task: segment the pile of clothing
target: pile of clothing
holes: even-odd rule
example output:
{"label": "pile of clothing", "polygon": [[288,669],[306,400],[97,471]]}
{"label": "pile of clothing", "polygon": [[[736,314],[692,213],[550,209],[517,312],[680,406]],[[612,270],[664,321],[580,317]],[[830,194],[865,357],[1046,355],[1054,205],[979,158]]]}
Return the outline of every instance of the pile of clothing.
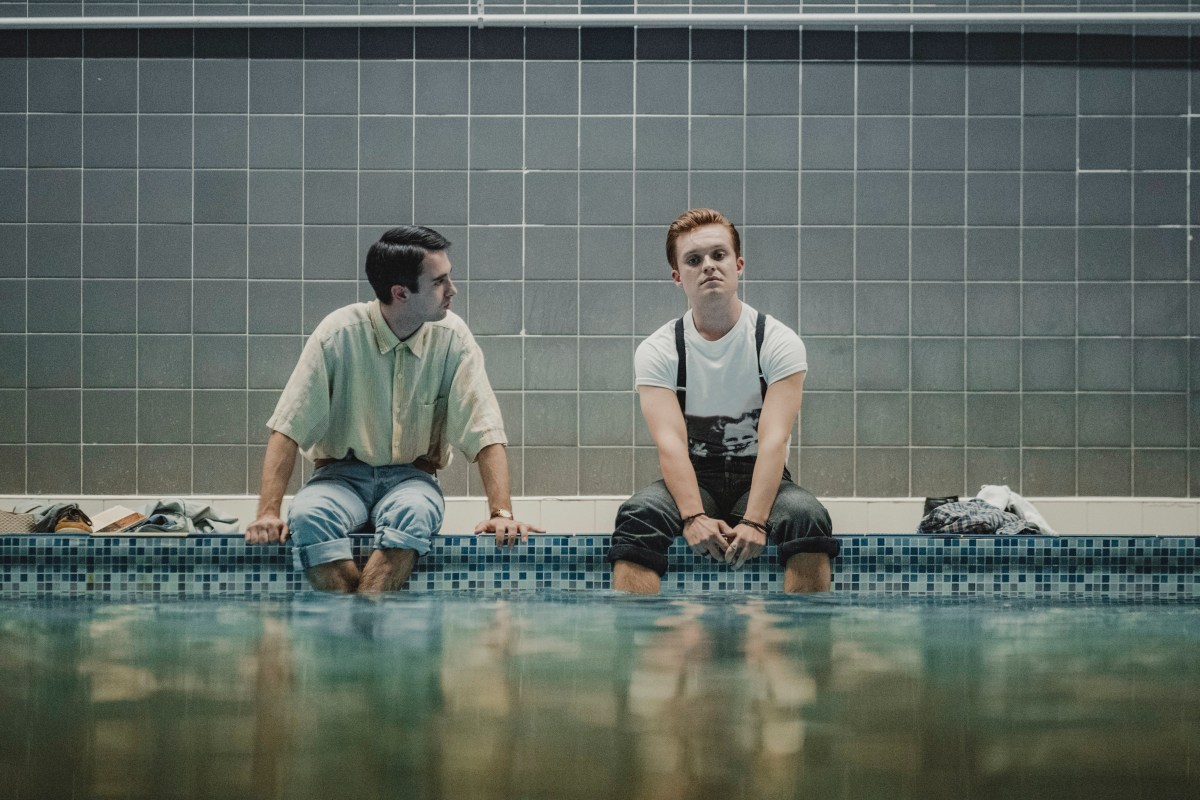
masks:
{"label": "pile of clothing", "polygon": [[[135,523],[112,534],[126,536],[152,535],[158,533],[186,534],[191,533],[229,533],[237,531],[238,518],[200,502],[177,499],[152,500],[144,506]],[[33,501],[16,505],[11,512],[0,512],[0,533],[94,533],[92,519],[75,503],[40,504]]]}
{"label": "pile of clothing", "polygon": [[1031,503],[1005,485],[984,485],[974,499],[959,502],[957,498],[941,498],[948,502],[935,504],[931,509],[928,502],[925,515],[918,525],[917,533],[984,535],[1055,534],[1054,530]]}

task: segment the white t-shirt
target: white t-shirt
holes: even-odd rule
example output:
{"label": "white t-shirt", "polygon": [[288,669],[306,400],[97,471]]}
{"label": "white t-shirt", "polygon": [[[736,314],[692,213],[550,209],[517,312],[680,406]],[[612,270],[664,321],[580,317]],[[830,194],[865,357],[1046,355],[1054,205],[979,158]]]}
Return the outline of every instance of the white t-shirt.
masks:
{"label": "white t-shirt", "polygon": [[[743,302],[741,315],[731,330],[718,341],[707,341],[697,332],[690,311],[683,316],[686,358],[686,407],[684,411],[687,424],[689,452],[695,456],[757,456],[758,438],[757,429],[762,403],[755,352],[755,328],[758,312]],[[639,344],[634,361],[636,385],[676,389],[678,359],[675,341],[675,323],[672,319]],[[761,354],[761,366],[768,385],[807,369],[805,346],[796,333],[774,318],[767,317]]]}

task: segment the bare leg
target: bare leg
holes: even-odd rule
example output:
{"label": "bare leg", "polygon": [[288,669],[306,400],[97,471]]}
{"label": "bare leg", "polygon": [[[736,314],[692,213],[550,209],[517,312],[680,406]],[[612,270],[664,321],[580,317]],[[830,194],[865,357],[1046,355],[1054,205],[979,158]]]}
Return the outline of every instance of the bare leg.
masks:
{"label": "bare leg", "polygon": [[614,564],[613,579],[613,588],[618,591],[622,591],[637,594],[658,594],[660,590],[660,579],[656,572],[642,565],[627,561],[619,560]]}
{"label": "bare leg", "polygon": [[346,559],[317,565],[306,570],[306,576],[314,588],[321,591],[347,593],[354,593],[359,586],[360,574],[358,569],[353,560]]}
{"label": "bare leg", "polygon": [[415,550],[390,548],[374,550],[363,570],[359,590],[361,594],[395,591],[401,589],[410,576],[416,561],[417,554]]}
{"label": "bare leg", "polygon": [[829,556],[824,553],[798,553],[787,560],[784,577],[784,593],[800,593],[829,592],[831,587],[831,568]]}

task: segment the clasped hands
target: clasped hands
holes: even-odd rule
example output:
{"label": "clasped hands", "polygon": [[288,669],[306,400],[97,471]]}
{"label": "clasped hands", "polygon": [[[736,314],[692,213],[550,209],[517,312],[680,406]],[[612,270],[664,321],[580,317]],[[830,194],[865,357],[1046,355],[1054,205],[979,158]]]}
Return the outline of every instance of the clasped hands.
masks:
{"label": "clasped hands", "polygon": [[729,564],[736,570],[741,568],[745,562],[758,556],[766,546],[766,536],[764,532],[744,522],[732,527],[722,520],[702,514],[686,522],[683,531],[684,537],[692,551],[699,555],[707,555],[714,559]]}

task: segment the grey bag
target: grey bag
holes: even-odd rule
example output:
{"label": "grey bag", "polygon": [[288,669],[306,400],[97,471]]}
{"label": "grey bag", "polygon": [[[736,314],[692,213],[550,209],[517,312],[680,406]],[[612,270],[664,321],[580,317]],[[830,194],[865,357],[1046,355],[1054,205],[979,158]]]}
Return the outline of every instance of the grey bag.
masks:
{"label": "grey bag", "polygon": [[35,527],[35,515],[27,513],[16,513],[8,511],[0,511],[0,535],[7,534],[25,534],[33,532]]}

